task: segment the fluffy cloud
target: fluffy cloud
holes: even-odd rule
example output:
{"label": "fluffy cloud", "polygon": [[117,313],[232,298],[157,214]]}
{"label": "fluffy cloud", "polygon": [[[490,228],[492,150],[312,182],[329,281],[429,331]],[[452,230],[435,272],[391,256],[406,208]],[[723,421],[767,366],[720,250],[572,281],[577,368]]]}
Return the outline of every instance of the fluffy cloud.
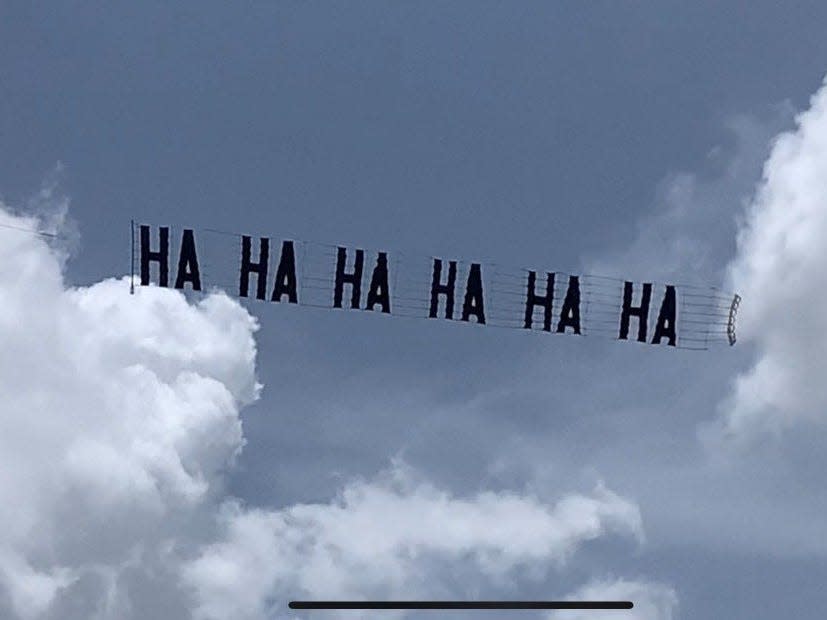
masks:
{"label": "fluffy cloud", "polygon": [[569,495],[550,507],[532,496],[486,492],[467,498],[454,497],[416,478],[407,468],[397,466],[374,482],[357,481],[346,486],[337,501],[327,504],[296,505],[278,512],[244,511],[235,503],[225,504],[222,515],[223,536],[183,569],[186,579],[198,592],[198,618],[265,618],[269,599],[278,594],[278,600],[309,595],[337,598],[384,596],[433,598],[441,588],[430,560],[441,565],[460,559],[484,576],[498,579],[522,567],[540,576],[548,566],[561,565],[579,544],[612,531],[642,537],[638,507],[600,486],[590,495]]}
{"label": "fluffy cloud", "polygon": [[634,607],[630,612],[606,611],[559,611],[550,615],[549,620],[617,620],[621,617],[625,620],[672,620],[678,601],[677,596],[673,589],[663,584],[644,581],[634,581],[619,579],[592,582],[567,597],[568,600],[593,600],[597,601],[618,600],[634,601]]}
{"label": "fluffy cloud", "polygon": [[130,299],[126,280],[107,280],[89,287],[67,288],[63,282],[60,256],[47,236],[23,232],[44,225],[40,220],[17,217],[3,209],[0,215],[0,329],[4,345],[0,359],[2,433],[0,437],[0,502],[8,508],[0,513],[0,582],[4,593],[0,605],[21,617],[37,617],[68,592],[82,584],[86,573],[102,574],[98,567],[123,563],[143,547],[159,543],[203,503],[243,444],[238,408],[256,398],[259,389],[254,373],[256,321],[224,295],[212,295],[193,305],[173,291],[147,287]]}
{"label": "fluffy cloud", "polygon": [[797,117],[795,130],[778,136],[764,168],[763,179],[747,212],[738,236],[738,253],[729,270],[732,286],[742,293],[744,300],[739,317],[739,332],[744,340],[756,344],[757,360],[749,370],[738,377],[731,398],[725,405],[724,434],[743,438],[762,431],[778,432],[798,421],[823,421],[827,400],[824,362],[827,358],[827,315],[824,311],[827,294],[824,284],[827,261],[827,139],[827,85],[811,98],[810,108]]}

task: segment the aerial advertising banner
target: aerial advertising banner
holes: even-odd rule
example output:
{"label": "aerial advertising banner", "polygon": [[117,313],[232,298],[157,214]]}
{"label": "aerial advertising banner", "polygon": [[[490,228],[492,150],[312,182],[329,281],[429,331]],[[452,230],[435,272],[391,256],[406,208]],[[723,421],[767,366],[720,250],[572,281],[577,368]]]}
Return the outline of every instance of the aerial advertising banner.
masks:
{"label": "aerial advertising banner", "polygon": [[132,224],[132,287],[153,285],[200,292],[219,287],[229,294],[275,304],[286,304],[448,321],[560,334],[596,336],[678,348],[704,350],[715,344],[735,344],[735,319],[740,297],[711,287],[636,281],[594,275],[561,273],[542,266],[532,269],[521,269],[495,264],[462,260],[448,256],[420,257],[387,250],[375,251],[359,247],[232,233],[215,230]]}

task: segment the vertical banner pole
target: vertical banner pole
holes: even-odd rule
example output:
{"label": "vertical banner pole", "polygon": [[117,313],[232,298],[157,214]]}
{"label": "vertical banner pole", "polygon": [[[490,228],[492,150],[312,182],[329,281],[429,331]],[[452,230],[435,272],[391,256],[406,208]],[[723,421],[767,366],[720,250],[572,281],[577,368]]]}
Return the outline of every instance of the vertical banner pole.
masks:
{"label": "vertical banner pole", "polygon": [[131,234],[131,253],[130,276],[130,294],[134,294],[134,283],[135,261],[135,237],[134,220],[130,220]]}

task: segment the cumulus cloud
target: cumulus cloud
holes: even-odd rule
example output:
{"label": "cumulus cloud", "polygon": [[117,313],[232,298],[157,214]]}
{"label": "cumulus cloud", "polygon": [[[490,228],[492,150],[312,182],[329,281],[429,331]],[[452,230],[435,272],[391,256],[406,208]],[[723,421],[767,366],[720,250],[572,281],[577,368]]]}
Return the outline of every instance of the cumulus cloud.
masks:
{"label": "cumulus cloud", "polygon": [[725,435],[743,438],[759,432],[778,432],[798,422],[806,421],[823,423],[827,400],[827,386],[824,381],[827,352],[827,291],[824,286],[827,259],[827,86],[823,86],[811,99],[810,107],[796,118],[796,130],[778,135],[764,168],[763,178],[747,211],[738,235],[738,252],[729,269],[729,279],[744,299],[739,316],[739,329],[742,339],[756,344],[757,359],[750,369],[736,379],[731,397],[724,405],[724,417],[721,430]]}
{"label": "cumulus cloud", "polygon": [[568,600],[584,600],[601,601],[628,600],[634,603],[633,610],[621,612],[608,610],[602,611],[559,611],[551,614],[548,620],[616,620],[621,617],[625,620],[672,620],[678,604],[678,599],[674,589],[661,583],[633,580],[616,579],[612,580],[595,581],[584,586],[567,597]]}
{"label": "cumulus cloud", "polygon": [[297,505],[278,511],[242,510],[237,503],[224,504],[221,520],[223,532],[220,540],[204,549],[199,557],[184,567],[185,580],[198,591],[198,618],[267,618],[268,600],[309,595],[337,598],[385,596],[433,598],[441,589],[434,565],[460,561],[482,575],[497,580],[522,567],[539,578],[549,566],[561,566],[579,544],[610,532],[642,537],[640,514],[635,505],[600,486],[591,495],[568,495],[552,506],[532,496],[486,492],[465,498],[452,496],[424,481],[418,481],[411,471],[398,465],[375,480],[349,483],[333,503]]}
{"label": "cumulus cloud", "polygon": [[96,566],[122,562],[140,546],[157,542],[174,530],[175,518],[202,504],[223,468],[235,457],[243,444],[238,408],[256,398],[254,320],[238,305],[222,295],[211,295],[194,305],[172,291],[148,287],[130,300],[126,281],[110,279],[89,287],[69,288],[63,282],[61,258],[50,237],[23,232],[43,228],[42,219],[18,217],[3,209],[0,213],[0,328],[4,345],[0,361],[3,432],[0,436],[0,500],[7,509],[0,512],[0,581],[5,595],[0,603],[19,617],[38,617]]}

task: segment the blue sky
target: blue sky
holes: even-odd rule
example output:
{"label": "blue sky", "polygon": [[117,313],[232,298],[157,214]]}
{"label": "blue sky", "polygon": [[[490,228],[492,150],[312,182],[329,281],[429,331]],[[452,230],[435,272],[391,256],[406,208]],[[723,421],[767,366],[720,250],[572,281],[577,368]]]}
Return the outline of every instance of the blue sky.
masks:
{"label": "blue sky", "polygon": [[[416,592],[493,598],[563,596],[591,583],[625,580],[650,584],[656,604],[639,618],[820,618],[827,538],[823,516],[823,400],[804,389],[801,403],[766,394],[784,425],[739,423],[758,418],[745,395],[770,384],[753,371],[762,359],[818,384],[818,365],[806,372],[807,338],[784,339],[757,326],[806,301],[790,281],[784,307],[758,300],[775,277],[750,258],[763,252],[759,224],[772,231],[786,220],[750,216],[749,206],[783,203],[781,189],[753,198],[778,132],[796,130],[794,115],[808,108],[825,75],[827,5],[811,2],[796,5],[651,2],[539,3],[272,2],[241,6],[210,2],[195,5],[4,2],[0,12],[0,196],[5,207],[30,214],[43,183],[58,183],[39,203],[47,211],[65,198],[79,237],[64,268],[65,286],[86,289],[129,270],[129,220],[202,227],[500,262],[739,288],[745,286],[760,310],[739,346],[700,354],[616,344],[602,339],[546,338],[531,334],[244,302],[259,323],[254,371],[232,356],[263,385],[260,395],[232,387],[246,442],[211,481],[210,496],[280,515],[298,505],[331,506],[355,480],[381,486],[388,471],[423,481],[409,496],[426,502],[431,486],[456,499],[488,493],[517,493],[550,505],[572,493],[588,494],[598,482],[640,511],[641,533],[587,536],[562,563],[532,559],[501,580],[440,541],[421,543],[435,582],[416,581]],[[130,610],[97,606],[94,587],[66,586],[51,604],[28,618],[95,608],[101,617],[226,617],[203,593],[220,526],[192,526],[204,535],[187,543],[203,562],[185,574],[204,597],[200,606],[170,590],[167,611],[151,608],[144,581],[122,578]],[[708,438],[721,419],[749,440],[733,449]],[[818,277],[818,256],[807,248],[788,268]],[[387,596],[401,591],[380,581],[343,591]],[[234,617],[278,617],[268,603]],[[794,180],[780,152],[768,170]],[[278,601],[290,590],[263,587],[263,600]],[[190,517],[199,525],[217,517],[207,509]],[[819,321],[804,312],[791,321],[817,327]],[[825,207],[816,188],[806,203]],[[738,377],[758,376],[738,393]],[[291,561],[277,556],[290,583]],[[293,590],[325,595],[300,584]],[[128,297],[111,303],[144,304]]]}

